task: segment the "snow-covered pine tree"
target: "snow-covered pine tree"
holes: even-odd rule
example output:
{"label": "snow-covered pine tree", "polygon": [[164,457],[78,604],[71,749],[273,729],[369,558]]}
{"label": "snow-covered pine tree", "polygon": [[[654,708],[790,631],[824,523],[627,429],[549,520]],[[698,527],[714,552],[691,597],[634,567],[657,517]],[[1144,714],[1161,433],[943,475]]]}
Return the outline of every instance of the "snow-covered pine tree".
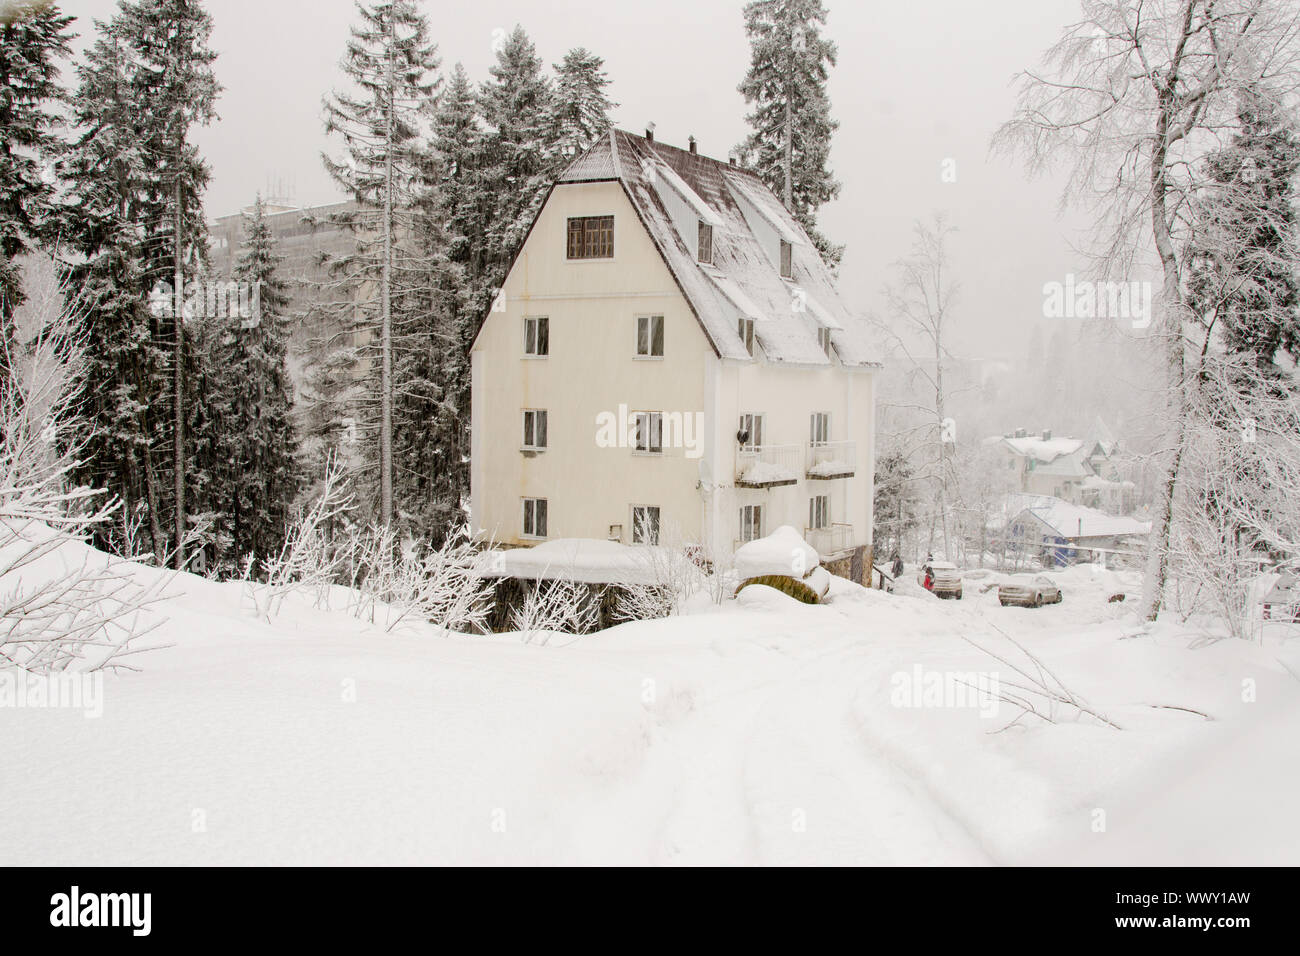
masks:
{"label": "snow-covered pine tree", "polygon": [[428,271],[424,303],[399,331],[398,382],[394,403],[395,488],[402,519],[412,533],[437,545],[463,521],[463,502],[468,493],[469,348],[481,314],[490,301],[484,276],[484,203],[478,184],[481,138],[474,89],[459,63],[431,109],[431,146],[423,166],[415,237],[420,257]]}
{"label": "snow-covered pine tree", "polygon": [[543,63],[523,28],[517,25],[498,51],[496,63],[490,68],[491,78],[479,90],[479,108],[488,129],[483,138],[479,182],[489,205],[486,218],[486,267],[494,286],[500,285],[513,255],[520,245],[563,158],[555,140],[556,130],[553,120],[554,86],[543,70]]}
{"label": "snow-covered pine tree", "polygon": [[286,363],[289,336],[286,285],[277,274],[278,257],[260,194],[244,217],[242,246],[233,271],[233,281],[247,286],[256,305],[249,317],[226,316],[208,320],[215,334],[208,339],[210,360],[205,363],[213,391],[206,403],[217,421],[207,505],[214,515],[214,570],[223,575],[239,572],[250,555],[260,562],[277,553],[283,544],[297,487],[294,437],[290,419],[291,386]]}
{"label": "snow-covered pine tree", "polygon": [[[215,102],[220,89],[211,66],[217,55],[208,45],[213,21],[198,0],[123,0],[109,28],[130,52],[130,75],[138,105],[142,144],[151,176],[145,186],[141,210],[145,241],[145,278],[151,287],[168,284],[179,300],[185,286],[201,274],[206,256],[206,229],[201,197],[211,172],[188,137],[194,125],[205,125],[215,117]],[[176,568],[185,566],[185,540],[190,529],[186,507],[188,460],[185,429],[186,367],[194,361],[186,355],[185,324],[175,307],[158,318],[157,338],[171,343],[170,375],[172,478],[173,557]]]}
{"label": "snow-covered pine tree", "polygon": [[610,82],[605,72],[603,59],[582,47],[568,51],[561,62],[553,65],[556,75],[553,116],[557,128],[552,135],[564,158],[570,158],[586,149],[611,126],[609,113],[618,106],[605,92]]}
{"label": "snow-covered pine tree", "polygon": [[1296,273],[1300,257],[1300,241],[1295,204],[1295,182],[1300,169],[1300,145],[1293,119],[1278,99],[1258,84],[1239,92],[1238,127],[1229,144],[1206,159],[1209,183],[1202,196],[1204,227],[1199,229],[1188,254],[1192,272],[1188,285],[1188,302],[1206,327],[1216,329],[1223,346],[1229,353],[1250,354],[1261,368],[1271,367],[1280,349],[1300,361],[1300,278]]}
{"label": "snow-covered pine tree", "polygon": [[[71,16],[64,15],[55,4],[14,4],[0,9],[0,332],[6,345],[12,344],[12,313],[23,298],[15,259],[29,251],[43,234],[49,239],[54,185],[48,166],[58,157],[62,143],[59,134],[62,123],[57,108],[65,96],[58,83],[60,62],[69,54]],[[8,387],[9,369],[0,366],[0,385]],[[7,363],[10,349],[0,347],[0,363]]]}
{"label": "snow-covered pine tree", "polygon": [[377,520],[387,527],[394,519],[393,405],[396,388],[394,360],[395,329],[404,324],[404,310],[413,310],[419,303],[407,293],[427,271],[414,252],[420,160],[420,114],[437,90],[437,46],[429,39],[426,19],[412,0],[382,0],[358,6],[360,21],[353,26],[342,65],[353,90],[335,92],[325,98],[326,133],[342,135],[345,155],[337,160],[323,155],[326,170],[357,204],[357,209],[337,215],[336,220],[358,237],[355,252],[330,264],[344,291],[336,317],[340,349],[331,350],[322,363],[332,365],[334,374],[348,374],[350,368],[377,379],[376,388],[353,391],[347,397],[362,399],[354,410],[334,409],[328,417],[339,426],[352,418],[360,435],[366,474],[373,476],[378,493]]}
{"label": "snow-covered pine tree", "polygon": [[166,552],[156,450],[163,444],[166,427],[161,388],[167,354],[156,337],[157,325],[146,309],[148,282],[145,271],[141,219],[151,157],[142,138],[142,114],[129,73],[129,56],[118,36],[106,26],[87,50],[71,105],[76,134],[60,170],[67,187],[62,222],[62,245],[74,254],[70,283],[81,292],[88,336],[82,401],[93,432],[83,466],[74,475],[82,484],[106,489],[124,501],[118,522],[93,529],[97,546],[133,557],[148,551],[160,559]]}
{"label": "snow-covered pine tree", "polygon": [[831,118],[827,86],[829,68],[836,64],[837,46],[822,36],[827,14],[822,0],[753,0],[744,7],[745,30],[751,45],[751,65],[738,89],[755,109],[746,117],[753,132],[736,149],[803,226],[830,267],[838,266],[844,247],[832,243],[817,230],[816,213],[820,206],[836,197],[841,189],[828,167],[831,136],[839,123]]}

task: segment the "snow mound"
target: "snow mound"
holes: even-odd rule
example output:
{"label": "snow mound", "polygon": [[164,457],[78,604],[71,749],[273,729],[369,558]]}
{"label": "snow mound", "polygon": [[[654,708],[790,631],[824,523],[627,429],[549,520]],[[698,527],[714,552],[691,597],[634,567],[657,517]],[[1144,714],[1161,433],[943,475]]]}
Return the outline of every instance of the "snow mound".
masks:
{"label": "snow mound", "polygon": [[484,553],[479,571],[486,577],[512,577],[530,580],[568,580],[585,583],[618,584],[655,584],[653,547],[642,545],[629,546],[613,541],[577,538],[565,538],[547,541],[530,548],[520,548]]}
{"label": "snow mound", "polygon": [[735,554],[735,568],[742,580],[770,574],[785,575],[801,580],[819,567],[820,559],[818,552],[805,542],[801,535],[791,526],[783,525],[765,537],[753,540],[741,546]]}

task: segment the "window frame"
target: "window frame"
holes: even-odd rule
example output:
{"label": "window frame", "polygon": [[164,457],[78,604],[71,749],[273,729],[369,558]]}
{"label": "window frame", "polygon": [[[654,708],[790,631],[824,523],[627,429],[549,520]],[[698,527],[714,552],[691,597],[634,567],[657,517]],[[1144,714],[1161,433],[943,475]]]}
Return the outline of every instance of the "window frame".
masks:
{"label": "window frame", "polygon": [[[613,214],[589,216],[567,216],[565,236],[566,261],[608,261],[614,259],[615,249],[615,218]],[[575,224],[581,224],[577,233],[578,239],[575,244]],[[607,238],[604,234],[604,223],[608,223]]]}
{"label": "window frame", "polygon": [[782,239],[779,242],[778,267],[781,278],[789,279],[793,279],[793,244],[786,240]]}
{"label": "window frame", "polygon": [[755,351],[756,339],[754,325],[756,320],[742,316],[738,320],[738,335],[750,358],[755,357]]}
{"label": "window frame", "polygon": [[820,345],[828,358],[832,358],[833,346],[830,328],[825,326],[818,326],[818,340]]}
{"label": "window frame", "polygon": [[[547,409],[526,408],[521,410],[521,451],[530,452],[539,452],[549,450],[549,418]],[[527,440],[529,432],[529,419],[531,415],[533,424],[532,429],[534,444],[529,444]],[[542,444],[535,444],[538,430],[537,425],[540,419]]]}
{"label": "window frame", "polygon": [[[745,504],[740,506],[739,527],[739,539],[743,544],[763,537],[763,523],[765,519],[764,506],[760,504]],[[747,537],[747,528],[750,536]]]}
{"label": "window frame", "polygon": [[[666,349],[666,324],[664,315],[657,313],[647,313],[636,316],[634,344],[634,358],[643,361],[659,361],[664,359],[664,353]],[[646,325],[646,342],[647,352],[641,353],[642,337],[641,333],[643,321]],[[654,354],[656,319],[659,332],[658,344],[660,350],[658,354]]]}
{"label": "window frame", "polygon": [[[741,445],[742,450],[755,451],[762,446],[765,413],[743,413],[739,416],[738,431],[749,432],[750,439]],[[745,427],[747,418],[749,422],[749,428]]]}
{"label": "window frame", "polygon": [[830,494],[810,496],[809,501],[809,530],[825,530],[831,526],[831,507]]}
{"label": "window frame", "polygon": [[[631,544],[647,544],[651,546],[657,546],[660,542],[662,526],[662,508],[658,505],[639,505],[633,504],[631,508]],[[638,511],[654,512],[653,521],[653,540],[649,541],[640,540],[640,534],[638,522]]]}
{"label": "window frame", "polygon": [[[544,539],[548,537],[549,508],[548,499],[540,497],[522,497],[521,502],[521,538]],[[530,503],[532,507],[532,517],[533,531],[528,531]],[[538,517],[538,504],[540,504],[541,532],[537,533]]]}
{"label": "window frame", "polygon": [[[525,316],[523,320],[524,325],[523,332],[523,357],[527,359],[544,359],[549,357],[549,316]],[[533,338],[534,351],[529,351],[529,333],[530,327],[536,329]],[[540,352],[535,350],[543,337],[545,339],[546,351]],[[545,328],[545,335],[541,334]]]}
{"label": "window frame", "polygon": [[[810,421],[809,443],[814,447],[821,447],[830,443],[830,412],[811,412]],[[821,430],[824,437],[818,438],[818,423],[824,426]]]}
{"label": "window frame", "polygon": [[703,220],[699,220],[697,232],[697,262],[704,264],[713,264],[714,260],[714,231],[713,226]]}
{"label": "window frame", "polygon": [[[663,421],[664,415],[663,411],[645,410],[633,412],[634,428],[633,453],[642,456],[663,456]],[[642,423],[643,418],[647,421],[646,434],[646,448],[641,448],[642,434]],[[652,441],[657,437],[657,448]],[[657,429],[654,427],[657,419]]]}

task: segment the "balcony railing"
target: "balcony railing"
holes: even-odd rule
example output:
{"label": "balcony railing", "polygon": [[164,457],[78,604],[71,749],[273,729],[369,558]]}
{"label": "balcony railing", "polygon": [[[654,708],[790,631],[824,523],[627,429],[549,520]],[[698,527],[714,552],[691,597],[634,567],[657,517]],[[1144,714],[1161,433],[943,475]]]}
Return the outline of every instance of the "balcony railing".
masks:
{"label": "balcony railing", "polygon": [[812,442],[807,446],[806,475],[809,479],[828,479],[852,477],[856,470],[856,441]]}
{"label": "balcony railing", "polygon": [[737,487],[766,488],[796,484],[799,479],[801,447],[796,444],[777,445],[739,446],[736,457],[736,483]]}
{"label": "balcony railing", "polygon": [[826,527],[813,529],[806,528],[804,534],[805,540],[823,557],[850,550],[855,547],[853,526],[851,524],[835,523]]}

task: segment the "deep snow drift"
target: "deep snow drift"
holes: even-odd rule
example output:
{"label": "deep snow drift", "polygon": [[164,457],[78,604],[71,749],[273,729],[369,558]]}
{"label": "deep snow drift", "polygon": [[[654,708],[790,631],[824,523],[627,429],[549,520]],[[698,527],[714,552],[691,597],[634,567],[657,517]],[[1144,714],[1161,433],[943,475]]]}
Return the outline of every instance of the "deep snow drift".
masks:
{"label": "deep snow drift", "polygon": [[[806,606],[757,585],[718,609],[703,603],[684,616],[623,626],[591,636],[524,645],[517,635],[453,636],[412,625],[394,634],[292,598],[271,625],[256,619],[241,586],[177,575],[164,625],[145,642],[173,644],[131,659],[143,672],[106,675],[100,718],[72,709],[0,706],[0,864],[673,863],[981,864],[986,863],[1293,863],[1300,852],[1300,825],[1290,803],[1300,780],[1300,655],[1290,627],[1270,625],[1261,644],[1208,640],[1193,626],[1167,622],[1144,634],[1110,594],[1137,590],[1137,579],[1084,566],[1058,574],[1066,601],[1043,609],[999,608],[990,572],[967,577],[964,601],[940,601],[910,585],[892,596],[835,579],[826,605]],[[981,676],[1015,677],[961,636],[1003,655],[1015,650],[996,627],[1041,658],[1068,687],[1123,730],[1083,717],[1052,725],[1030,717],[1004,730],[1017,711],[968,693]],[[59,558],[78,561],[84,549],[70,545]]]}

